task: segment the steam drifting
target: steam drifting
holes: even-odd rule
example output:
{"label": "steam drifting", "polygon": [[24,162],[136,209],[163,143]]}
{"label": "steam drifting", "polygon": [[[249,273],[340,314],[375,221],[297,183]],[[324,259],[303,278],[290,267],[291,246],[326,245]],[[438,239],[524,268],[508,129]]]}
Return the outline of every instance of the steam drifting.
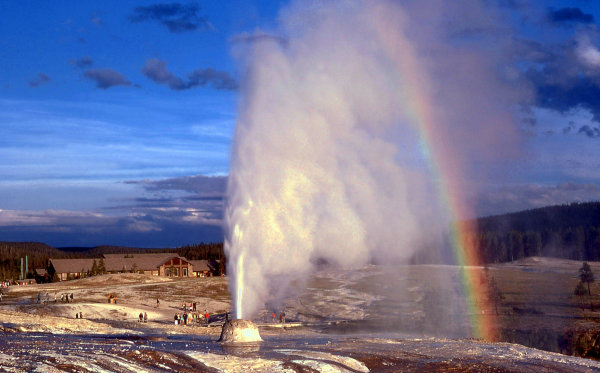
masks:
{"label": "steam drifting", "polygon": [[[383,1],[332,1],[323,4],[300,2],[281,12],[281,37],[260,38],[238,47],[244,68],[239,115],[234,142],[228,189],[226,250],[229,258],[230,288],[237,318],[250,318],[267,304],[275,304],[283,296],[290,281],[310,273],[321,263],[345,267],[360,266],[370,262],[389,263],[407,261],[425,241],[435,241],[449,217],[439,209],[433,192],[439,177],[452,177],[456,186],[471,173],[463,160],[476,154],[480,161],[491,160],[489,144],[510,153],[514,137],[510,116],[504,113],[507,106],[516,97],[496,73],[494,55],[486,59],[479,43],[449,43],[449,38],[462,31],[440,21],[442,17],[419,8],[418,2],[407,8]],[[427,8],[445,11],[444,18],[456,15],[474,20],[485,19],[487,23],[473,25],[481,30],[497,28],[493,12],[476,2],[463,2],[464,9],[450,8],[442,2],[428,2]],[[425,99],[436,126],[426,146],[423,141],[413,107]],[[453,168],[443,176],[431,174],[427,159],[445,157],[444,166]],[[487,17],[479,17],[479,12],[487,12]]]}

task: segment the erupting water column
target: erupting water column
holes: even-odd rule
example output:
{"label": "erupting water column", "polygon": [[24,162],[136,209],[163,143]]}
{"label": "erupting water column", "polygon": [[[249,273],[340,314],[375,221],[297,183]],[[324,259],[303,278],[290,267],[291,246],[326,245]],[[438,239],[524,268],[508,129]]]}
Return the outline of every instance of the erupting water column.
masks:
{"label": "erupting water column", "polygon": [[[235,280],[236,282],[235,286],[236,290],[235,299],[235,319],[226,321],[223,326],[219,342],[225,343],[258,342],[262,341],[258,328],[252,321],[242,319],[242,303],[243,287],[244,253],[242,252],[236,262],[236,270],[237,276]],[[239,245],[239,240],[241,233],[237,224],[234,229],[234,237]]]}
{"label": "erupting water column", "polygon": [[[261,32],[236,38],[242,70],[240,97],[227,188],[225,251],[228,259],[229,286],[236,319],[251,319],[267,309],[284,306],[292,283],[300,282],[317,270],[320,262],[343,268],[357,268],[368,263],[410,263],[420,248],[441,247],[448,222],[467,219],[470,204],[464,197],[472,187],[471,179],[481,184],[483,165],[509,154],[518,135],[506,110],[518,96],[504,74],[497,76],[504,66],[490,51],[489,44],[476,38],[457,43],[457,31],[449,27],[448,19],[465,17],[464,25],[475,19],[490,19],[485,7],[469,7],[469,12],[441,0],[434,3],[360,0],[352,1],[335,0],[324,2],[293,1],[280,13],[278,34],[272,35]],[[454,248],[461,266],[477,264],[472,252],[458,234]],[[473,287],[475,295],[485,296],[483,287]],[[476,320],[480,314],[476,306],[470,312]],[[433,260],[442,253],[430,249]],[[477,279],[468,277],[465,284]]]}

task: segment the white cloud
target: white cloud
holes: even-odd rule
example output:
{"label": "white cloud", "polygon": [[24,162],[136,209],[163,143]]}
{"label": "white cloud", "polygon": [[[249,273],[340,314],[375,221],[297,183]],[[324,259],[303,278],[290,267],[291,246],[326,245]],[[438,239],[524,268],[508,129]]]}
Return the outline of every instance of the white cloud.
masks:
{"label": "white cloud", "polygon": [[600,50],[591,44],[590,40],[583,38],[578,41],[578,45],[576,51],[578,57],[582,63],[590,67],[600,67]]}

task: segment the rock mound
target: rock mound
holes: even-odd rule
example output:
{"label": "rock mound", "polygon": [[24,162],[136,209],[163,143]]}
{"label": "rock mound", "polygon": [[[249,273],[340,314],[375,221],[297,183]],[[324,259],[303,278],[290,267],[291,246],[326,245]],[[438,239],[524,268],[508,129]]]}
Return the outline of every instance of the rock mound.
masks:
{"label": "rock mound", "polygon": [[240,319],[234,319],[232,320],[228,320],[223,326],[219,342],[225,343],[240,342],[257,342],[262,341],[257,326],[252,321]]}

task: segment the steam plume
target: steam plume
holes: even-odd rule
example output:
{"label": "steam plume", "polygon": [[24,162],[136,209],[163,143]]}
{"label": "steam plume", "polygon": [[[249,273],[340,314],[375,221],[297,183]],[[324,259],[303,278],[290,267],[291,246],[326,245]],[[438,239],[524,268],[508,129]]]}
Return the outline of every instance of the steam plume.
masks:
{"label": "steam plume", "polygon": [[[479,13],[489,11],[475,1],[464,2],[464,9],[448,8],[444,2],[426,2],[431,9],[447,10],[444,16],[427,12],[416,2],[405,8],[383,1],[332,1],[323,3],[298,2],[281,13],[281,34],[287,38],[258,38],[240,53],[245,70],[242,83],[239,115],[234,142],[228,189],[226,250],[229,258],[230,288],[238,317],[250,318],[268,302],[274,302],[284,294],[288,281],[310,273],[321,262],[348,268],[374,262],[405,261],[414,255],[418,245],[440,233],[447,217],[440,213],[431,192],[438,175],[431,175],[426,164],[428,150],[421,147],[418,121],[410,107],[419,104],[413,94],[415,81],[427,94],[437,132],[432,140],[438,155],[454,159],[452,176],[459,180],[469,175],[463,160],[477,153],[480,160],[489,159],[487,149],[492,141],[501,149],[510,151],[514,134],[505,110],[507,102],[516,98],[494,73],[494,56],[483,58],[481,46],[448,42],[457,29],[441,21],[453,14],[479,21]],[[475,24],[479,29],[496,28],[488,13],[486,24]]]}

